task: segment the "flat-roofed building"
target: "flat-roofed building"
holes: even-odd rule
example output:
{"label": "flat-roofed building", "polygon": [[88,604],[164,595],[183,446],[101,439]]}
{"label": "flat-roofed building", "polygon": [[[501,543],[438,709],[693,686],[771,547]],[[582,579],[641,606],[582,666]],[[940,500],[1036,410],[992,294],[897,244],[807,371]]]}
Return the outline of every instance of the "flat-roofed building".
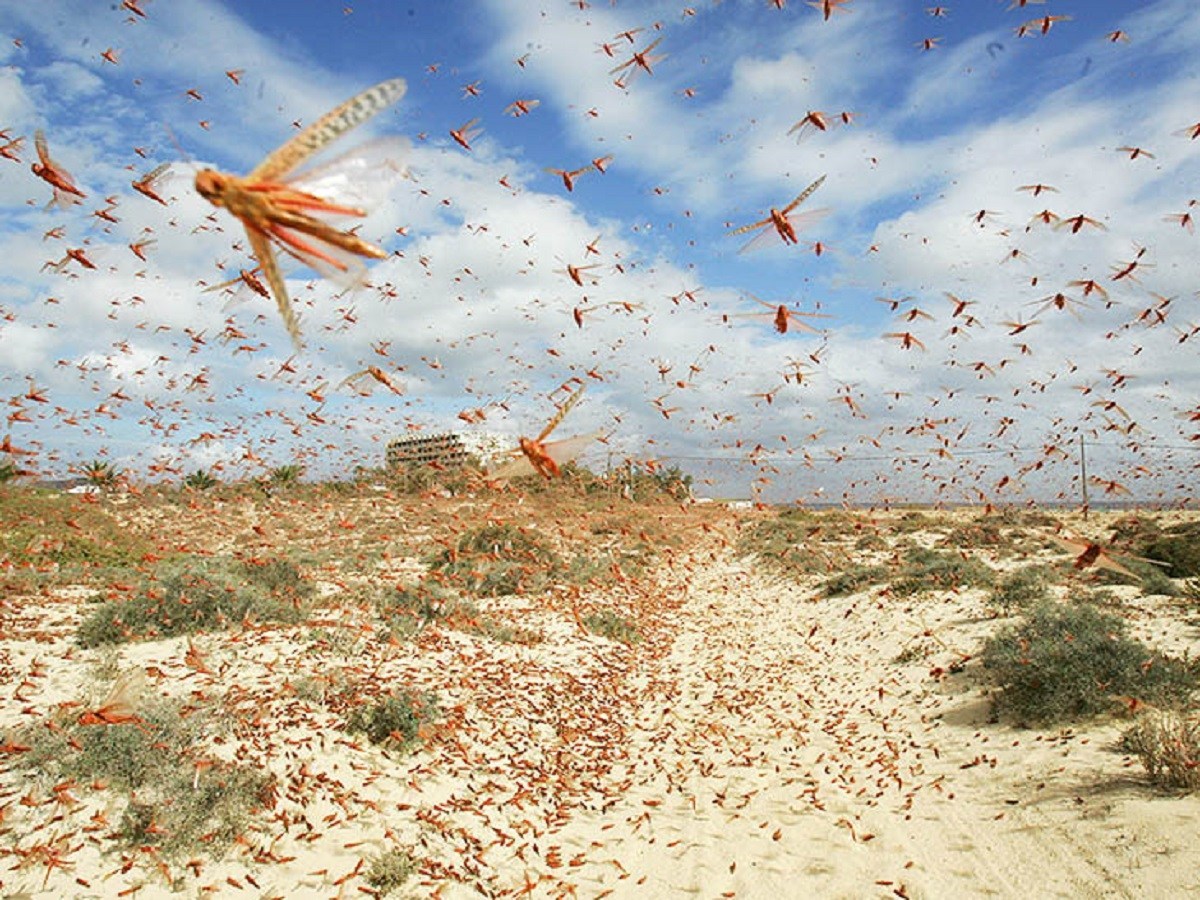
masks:
{"label": "flat-roofed building", "polygon": [[467,465],[486,466],[495,457],[516,443],[497,435],[450,431],[431,434],[420,434],[394,439],[387,444],[386,457],[388,467],[393,468],[431,464],[449,467]]}

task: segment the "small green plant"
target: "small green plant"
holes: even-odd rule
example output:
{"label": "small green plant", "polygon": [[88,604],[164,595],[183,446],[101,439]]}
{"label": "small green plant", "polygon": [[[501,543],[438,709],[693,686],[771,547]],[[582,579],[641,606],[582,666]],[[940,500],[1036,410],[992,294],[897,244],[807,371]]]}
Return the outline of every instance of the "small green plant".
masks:
{"label": "small green plant", "polygon": [[635,625],[628,619],[611,609],[601,609],[584,617],[583,622],[592,632],[615,641],[630,645],[639,642],[641,637]]}
{"label": "small green plant", "polygon": [[917,547],[909,553],[896,581],[892,585],[892,592],[899,596],[907,596],[923,590],[950,590],[962,587],[989,587],[994,581],[994,571],[984,563],[972,557],[966,557],[956,552],[941,552]]}
{"label": "small green plant", "polygon": [[111,488],[118,482],[121,473],[110,462],[101,460],[94,460],[82,467],[82,473],[88,484],[101,488]]}
{"label": "small green plant", "polygon": [[1033,608],[1024,620],[999,632],[985,643],[982,656],[983,666],[993,674],[1000,691],[994,697],[997,713],[1009,715],[1022,724],[1050,724],[1088,717],[1110,710],[1115,696],[1131,697],[1147,703],[1169,703],[1184,700],[1197,683],[1198,670],[1186,661],[1165,656],[1128,637],[1125,621],[1086,603],[1066,604],[1043,603]]}
{"label": "small green plant", "polygon": [[427,560],[429,567],[465,592],[481,597],[488,597],[539,591],[546,587],[563,566],[555,550],[538,533],[506,523],[481,525],[460,535],[453,549],[445,549]]}
{"label": "small green plant", "polygon": [[1176,525],[1165,529],[1161,535],[1146,542],[1139,546],[1139,554],[1169,564],[1165,574],[1174,578],[1186,578],[1200,576],[1200,522],[1190,522]]}
{"label": "small green plant", "polygon": [[255,769],[207,758],[199,748],[218,721],[205,711],[184,710],[178,702],[159,699],[137,703],[127,710],[136,717],[126,724],[81,725],[77,714],[60,716],[55,728],[29,728],[22,739],[31,749],[14,759],[15,764],[55,779],[71,779],[82,784],[101,782],[127,799],[116,833],[124,847],[155,846],[167,859],[202,852],[219,857],[247,827],[255,809],[265,804],[273,780]]}
{"label": "small green plant", "polygon": [[110,600],[95,606],[82,621],[76,638],[83,647],[91,647],[133,640],[154,639],[188,633],[226,628],[247,618],[290,623],[301,621],[307,613],[313,589],[311,584],[304,581],[294,563],[286,560],[244,562],[218,558],[162,565],[137,595],[127,600]]}
{"label": "small green plant", "polygon": [[16,465],[11,461],[5,461],[0,464],[0,484],[6,484],[20,476],[20,471]]}
{"label": "small green plant", "polygon": [[990,602],[1008,612],[1029,607],[1037,603],[1048,599],[1048,589],[1052,573],[1048,567],[1036,564],[1023,567],[1004,576],[992,591]]}
{"label": "small green plant", "polygon": [[1200,790],[1200,717],[1171,710],[1152,709],[1141,714],[1130,729],[1122,735],[1122,748],[1138,756],[1145,767],[1152,782],[1166,789]]}
{"label": "small green plant", "polygon": [[284,486],[293,484],[299,481],[304,472],[304,466],[297,464],[287,464],[278,466],[271,470],[268,476],[269,483],[275,486]]}
{"label": "small green plant", "polygon": [[204,470],[198,470],[185,477],[182,483],[185,489],[199,492],[206,491],[214,487],[218,484],[218,480],[211,474]]}
{"label": "small green plant", "polygon": [[886,581],[890,575],[890,571],[886,566],[878,565],[853,565],[832,576],[824,581],[821,586],[822,593],[828,597],[842,596],[854,593],[859,590],[870,585]]}
{"label": "small green plant", "polygon": [[365,880],[375,891],[377,897],[385,897],[402,886],[416,872],[416,864],[407,852],[397,849],[390,849],[371,859],[365,875]]}
{"label": "small green plant", "polygon": [[420,695],[404,690],[385,695],[370,702],[353,706],[346,720],[347,731],[365,734],[370,743],[407,751],[417,740],[422,726],[437,716],[436,700],[430,695]]}

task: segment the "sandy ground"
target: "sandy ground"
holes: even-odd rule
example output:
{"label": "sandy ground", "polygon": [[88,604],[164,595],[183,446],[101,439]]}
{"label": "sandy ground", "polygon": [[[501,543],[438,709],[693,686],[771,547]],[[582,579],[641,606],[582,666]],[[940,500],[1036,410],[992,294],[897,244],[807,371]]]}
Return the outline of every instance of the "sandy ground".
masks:
{"label": "sandy ground", "polygon": [[[543,601],[512,597],[490,601],[490,608],[540,632],[543,641],[527,647],[432,626],[410,643],[379,641],[366,610],[325,608],[307,625],[195,637],[210,672],[187,665],[184,638],[124,646],[119,664],[148,671],[158,694],[217,699],[233,730],[217,735],[223,753],[276,773],[280,795],[222,860],[160,866],[150,851],[115,849],[110,833],[121,806],[110,792],[83,785],[63,787],[7,763],[0,779],[0,889],[6,897],[227,896],[296,898],[363,896],[368,858],[391,846],[409,850],[420,869],[395,896],[670,897],[1175,897],[1200,892],[1200,797],[1167,796],[1149,786],[1139,762],[1115,750],[1121,722],[1047,732],[994,723],[970,657],[997,626],[980,592],[930,591],[900,601],[879,590],[824,600],[812,584],[782,579],[731,548],[732,522],[721,522],[650,577],[605,587],[604,602],[637,618],[644,640],[632,648],[585,632],[567,611],[581,597],[559,590]],[[82,597],[70,589],[36,599],[8,598],[0,654],[5,676],[0,735],[13,735],[60,704],[76,700],[93,675],[97,653],[71,646]],[[392,756],[341,730],[339,716],[294,689],[302,679],[399,684],[437,691],[444,718],[416,753]],[[1197,643],[1195,629],[1179,622],[1167,629],[1157,598],[1129,600],[1135,628],[1174,652]],[[62,867],[46,867],[46,845],[64,850]]]}

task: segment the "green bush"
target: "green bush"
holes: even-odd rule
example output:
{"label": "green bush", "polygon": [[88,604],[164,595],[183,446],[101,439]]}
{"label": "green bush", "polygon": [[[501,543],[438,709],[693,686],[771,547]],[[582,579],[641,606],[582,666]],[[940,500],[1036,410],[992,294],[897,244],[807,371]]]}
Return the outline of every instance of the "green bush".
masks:
{"label": "green bush", "polygon": [[845,569],[822,582],[821,590],[826,597],[842,596],[854,593],[870,585],[884,582],[890,577],[891,572],[886,566],[878,565],[856,565]]}
{"label": "green bush", "polygon": [[1198,670],[1186,661],[1167,657],[1128,637],[1125,621],[1088,604],[1042,604],[1035,607],[1024,620],[999,632],[985,643],[982,656],[983,666],[992,673],[1000,690],[994,701],[998,713],[1008,715],[1025,724],[1049,724],[1096,715],[1110,709],[1113,696],[1130,696],[1147,703],[1176,702],[1186,697],[1197,683]]}
{"label": "green bush", "polygon": [[583,622],[592,632],[618,642],[631,645],[640,641],[641,637],[635,625],[628,619],[611,609],[601,609],[584,617]]}
{"label": "green bush", "polygon": [[1171,710],[1152,709],[1141,714],[1130,729],[1122,735],[1122,749],[1137,755],[1145,767],[1152,782],[1164,788],[1190,790],[1200,789],[1200,718]]}
{"label": "green bush", "polygon": [[347,730],[365,735],[371,743],[403,750],[409,749],[418,739],[422,725],[436,717],[437,707],[435,699],[429,695],[418,695],[408,691],[399,691],[383,696],[369,703],[356,705],[351,709],[346,721]]}
{"label": "green bush", "polygon": [[1137,554],[1166,563],[1165,575],[1174,578],[1187,578],[1200,576],[1200,522],[1188,522],[1169,527],[1157,533],[1151,533],[1137,543]]}
{"label": "green bush", "polygon": [[538,533],[506,523],[479,526],[460,535],[453,549],[444,549],[426,561],[430,569],[439,572],[457,587],[475,596],[486,597],[541,591],[563,568],[562,562],[552,547]]}
{"label": "green bush", "polygon": [[909,553],[896,581],[892,585],[892,592],[899,596],[907,596],[923,590],[950,590],[962,587],[989,587],[994,581],[995,576],[992,569],[979,560],[956,553],[917,548]]}
{"label": "green bush", "polygon": [[385,897],[402,886],[416,872],[416,866],[411,856],[402,850],[391,849],[371,859],[365,875],[365,880],[375,890],[377,898]]}
{"label": "green bush", "polygon": [[219,482],[213,475],[206,471],[202,470],[197,470],[184,478],[182,484],[185,489],[193,491],[206,491],[216,486]]}
{"label": "green bush", "polygon": [[200,631],[223,629],[250,617],[265,621],[294,623],[302,620],[307,613],[314,587],[303,579],[296,565],[288,560],[244,561],[216,558],[162,565],[137,595],[129,599],[106,601],[95,607],[83,619],[76,638],[83,647],[90,647],[133,640],[156,639]]}
{"label": "green bush", "polygon": [[268,803],[272,782],[271,777],[248,767],[205,758],[197,749],[216,724],[210,715],[192,710],[186,715],[178,702],[157,699],[130,707],[138,719],[127,724],[82,725],[77,718],[61,717],[55,728],[29,729],[22,738],[31,750],[12,759],[16,765],[40,772],[56,780],[72,779],[82,784],[100,782],[125,796],[126,802],[116,833],[123,847],[155,846],[167,859],[204,852],[218,858],[248,826],[253,810]]}
{"label": "green bush", "polygon": [[1048,599],[1048,589],[1052,576],[1051,570],[1046,565],[1029,565],[1011,572],[1002,578],[993,590],[989,601],[1007,611],[1025,608]]}

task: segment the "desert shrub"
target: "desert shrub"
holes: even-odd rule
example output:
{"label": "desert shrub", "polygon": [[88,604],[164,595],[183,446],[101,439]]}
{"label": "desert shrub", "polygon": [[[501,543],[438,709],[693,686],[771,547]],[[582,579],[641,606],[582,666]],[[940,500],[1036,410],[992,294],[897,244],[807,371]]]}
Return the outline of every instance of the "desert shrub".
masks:
{"label": "desert shrub", "polygon": [[0,519],[5,525],[0,531],[0,564],[22,568],[54,566],[76,569],[120,569],[134,566],[159,549],[154,542],[119,524],[101,504],[84,503],[74,496],[27,488],[11,488],[0,493]]}
{"label": "desert shrub", "polygon": [[364,876],[366,881],[375,891],[377,897],[385,897],[402,886],[416,872],[416,866],[411,856],[403,850],[392,849],[372,858]]}
{"label": "desert shrub", "polygon": [[982,523],[986,522],[1008,527],[1043,528],[1052,528],[1058,524],[1057,520],[1051,515],[1039,510],[1010,506],[1003,506],[981,515],[976,520]]}
{"label": "desert shrub", "polygon": [[441,573],[450,583],[475,596],[487,597],[538,591],[544,588],[562,568],[562,563],[553,548],[537,533],[506,523],[481,525],[461,534],[452,550],[444,549],[427,560],[430,569]]}
{"label": "desert shrub", "polygon": [[851,594],[869,585],[884,582],[890,577],[891,571],[884,565],[856,565],[847,568],[825,580],[821,586],[822,593],[829,597],[841,596]]}
{"label": "desert shrub", "polygon": [[31,728],[24,736],[30,751],[13,758],[16,765],[40,772],[54,780],[71,779],[82,784],[101,782],[127,799],[115,834],[125,847],[155,846],[167,859],[202,852],[219,857],[248,826],[254,810],[266,804],[273,783],[268,775],[247,767],[205,758],[196,749],[214,726],[213,716],[192,710],[186,715],[178,702],[158,699],[133,706],[137,720],[127,724],[83,725],[71,717],[61,717],[55,728]]}
{"label": "desert shrub", "polygon": [[102,460],[93,460],[84,466],[81,471],[88,483],[99,488],[111,488],[117,484],[121,476],[121,472],[110,462]]}
{"label": "desert shrub", "polygon": [[197,470],[184,478],[181,485],[186,489],[192,491],[206,491],[218,485],[218,479],[210,473],[204,470]]}
{"label": "desert shrub", "polygon": [[994,571],[984,563],[974,558],[964,558],[961,554],[935,551],[923,548],[915,548],[908,553],[897,579],[892,585],[892,592],[900,596],[906,596],[924,590],[948,590],[963,587],[989,587],[994,581]]}
{"label": "desert shrub", "polygon": [[228,627],[249,617],[261,620],[293,623],[302,620],[307,612],[313,589],[302,577],[295,564],[287,560],[239,561],[219,558],[161,565],[139,593],[130,599],[106,601],[93,608],[83,619],[76,637],[82,646],[89,647],[132,640],[153,639]]}
{"label": "desert shrub", "polygon": [[1024,608],[1048,599],[1048,589],[1052,576],[1051,570],[1045,565],[1029,565],[1011,572],[1002,578],[992,591],[989,601],[1007,611],[1019,608]]}
{"label": "desert shrub", "polygon": [[271,470],[268,476],[268,480],[271,484],[279,486],[288,485],[298,482],[304,473],[304,466],[297,464],[286,464],[278,466]]}
{"label": "desert shrub", "polygon": [[1187,578],[1200,576],[1200,522],[1188,522],[1169,527],[1159,532],[1151,532],[1137,542],[1137,554],[1169,564],[1164,574],[1172,578]]}
{"label": "desert shrub", "polygon": [[400,690],[383,696],[369,702],[354,705],[347,716],[346,727],[348,731],[364,734],[371,743],[401,750],[408,750],[419,739],[421,726],[437,717],[437,701],[430,695],[419,695],[406,690]]}
{"label": "desert shrub", "polygon": [[1122,749],[1137,755],[1145,767],[1152,782],[1164,788],[1194,790],[1200,787],[1200,717],[1171,710],[1152,709],[1144,712],[1122,736]]}
{"label": "desert shrub", "polygon": [[583,622],[592,632],[615,641],[631,645],[640,641],[641,637],[635,625],[628,619],[611,609],[601,609],[584,617]]}
{"label": "desert shrub", "polygon": [[748,554],[752,553],[785,573],[794,577],[828,573],[835,567],[835,551],[824,543],[854,532],[853,528],[840,513],[819,514],[806,510],[790,509],[782,512],[774,518],[761,520],[744,533],[739,543],[739,551]]}
{"label": "desert shrub", "polygon": [[461,602],[454,592],[434,582],[427,580],[414,585],[399,586],[382,594],[376,601],[376,607],[385,624],[393,634],[411,635],[430,622],[444,619],[456,610]]}
{"label": "desert shrub", "polygon": [[967,523],[959,523],[952,526],[949,530],[938,542],[939,546],[951,548],[987,546],[994,546],[1004,543],[1006,539],[999,523],[983,518]]}
{"label": "desert shrub", "polygon": [[1165,574],[1163,568],[1150,563],[1117,555],[1116,560],[1133,574],[1133,578],[1125,574],[1107,569],[1095,569],[1095,580],[1101,584],[1123,585],[1136,583],[1144,595],[1154,595],[1177,596],[1180,592],[1172,579]]}
{"label": "desert shrub", "polygon": [[983,666],[992,673],[1000,690],[994,699],[997,711],[1025,724],[1048,724],[1096,715],[1111,708],[1113,696],[1131,696],[1148,703],[1175,702],[1186,697],[1195,686],[1200,672],[1186,661],[1167,657],[1128,637],[1125,621],[1088,604],[1042,604],[1035,607],[1024,620],[999,632],[985,643],[982,656]]}

